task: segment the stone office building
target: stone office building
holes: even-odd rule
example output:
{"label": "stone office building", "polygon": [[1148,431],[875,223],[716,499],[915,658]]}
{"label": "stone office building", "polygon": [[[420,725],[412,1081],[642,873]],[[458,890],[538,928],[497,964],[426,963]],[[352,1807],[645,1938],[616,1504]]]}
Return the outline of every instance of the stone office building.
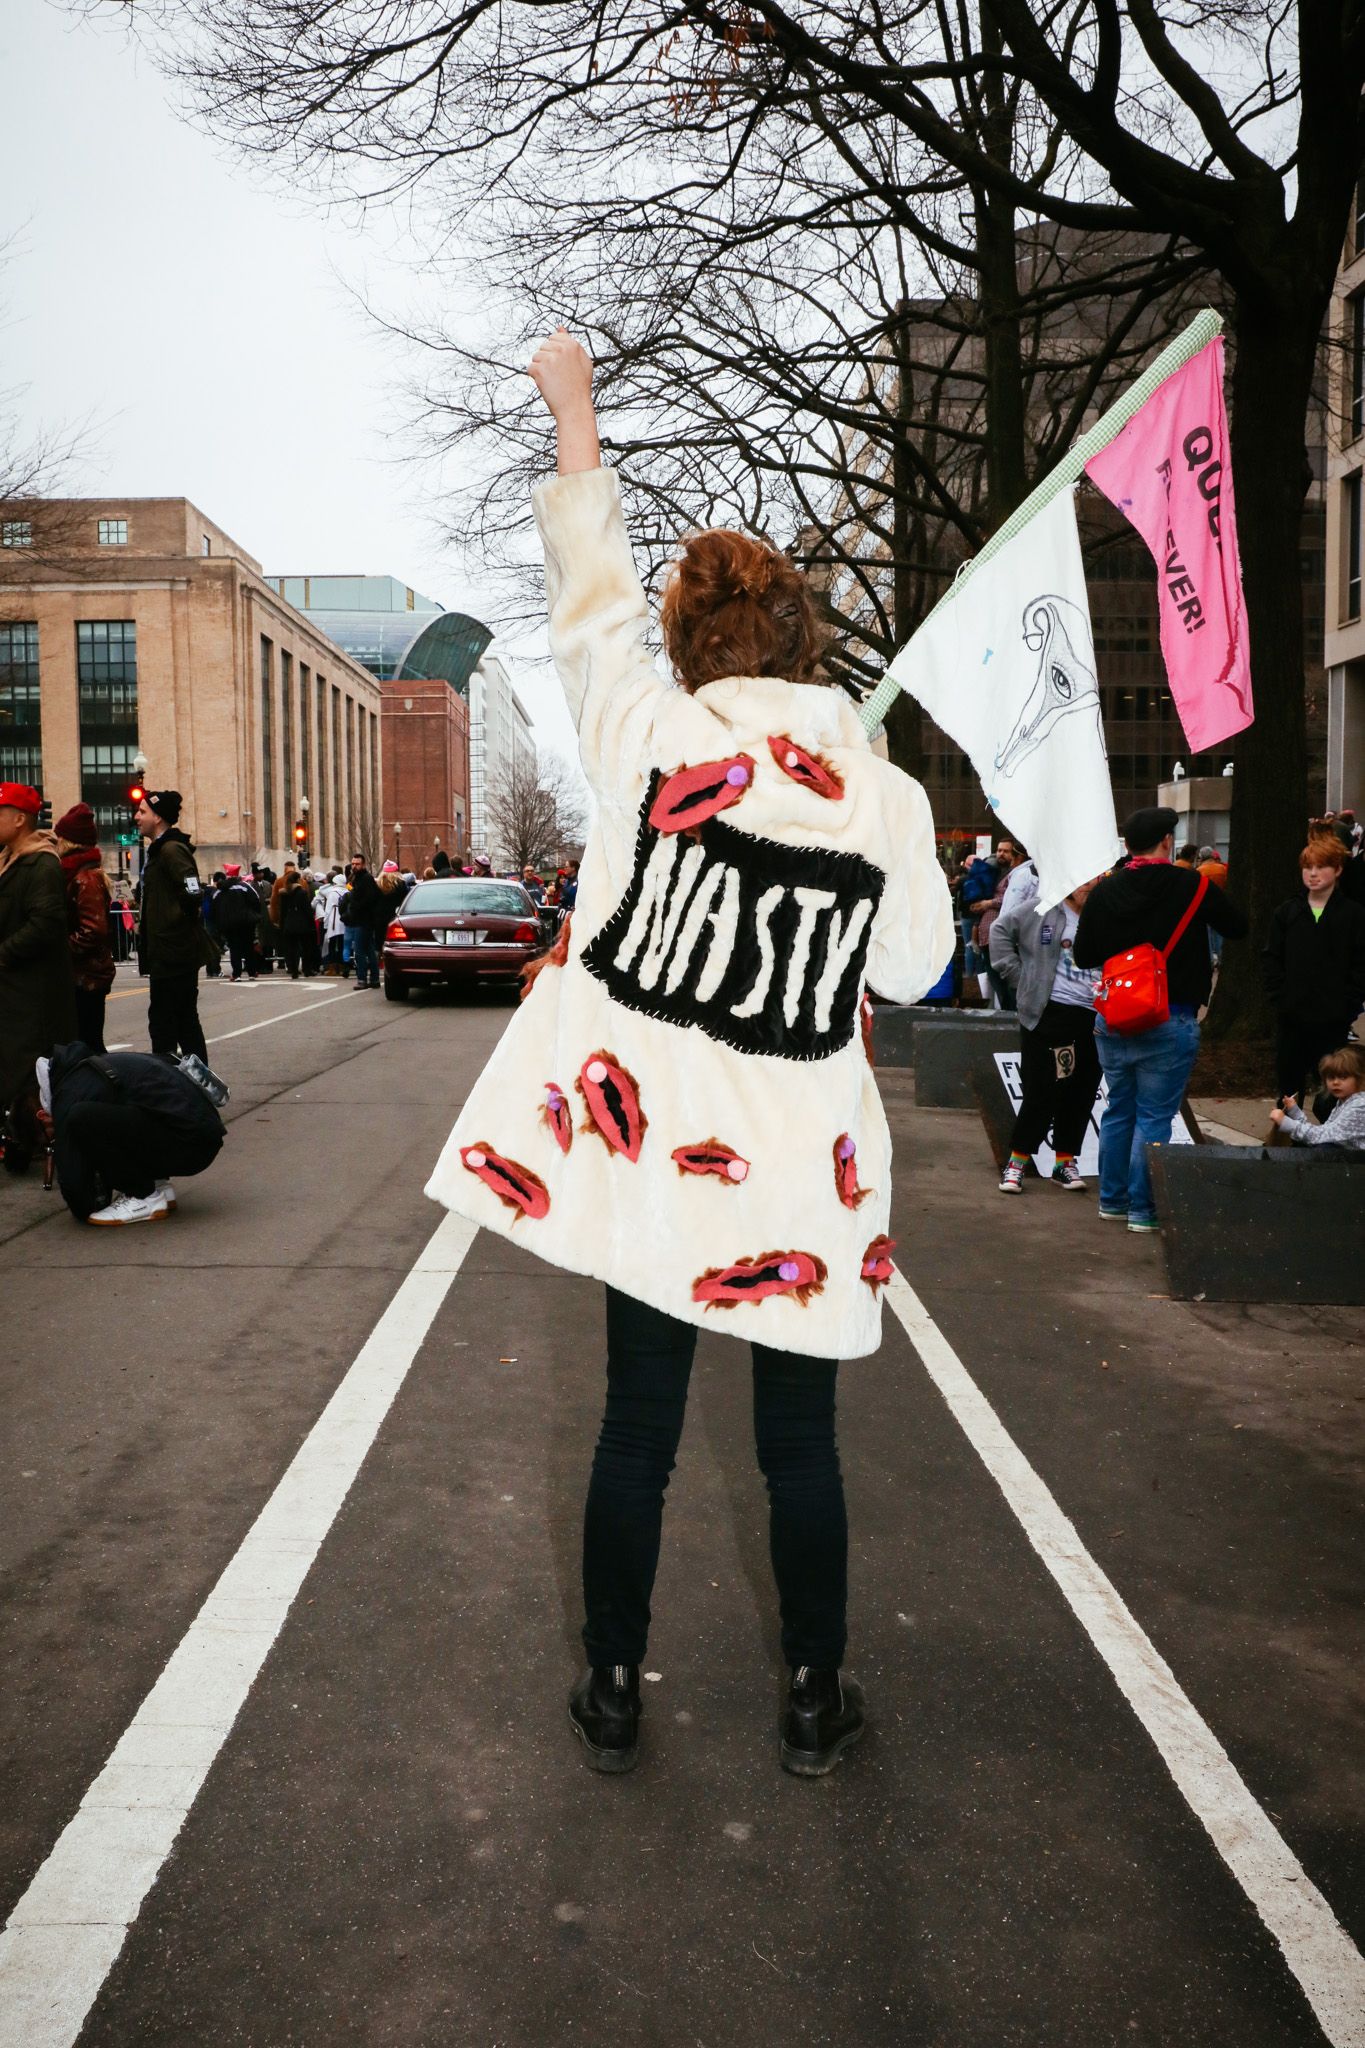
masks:
{"label": "stone office building", "polygon": [[294,825],[303,820],[311,862],[318,866],[378,840],[382,762],[380,687],[372,674],[342,651],[263,579],[259,562],[185,498],[41,500],[0,507],[0,777],[37,783],[58,814],[78,798],[92,804],[110,868],[117,866],[116,835],[128,829],[127,789],[135,781],[179,788],[186,799],[182,823],[197,843],[204,873],[229,860],[260,860],[277,869],[292,851]]}

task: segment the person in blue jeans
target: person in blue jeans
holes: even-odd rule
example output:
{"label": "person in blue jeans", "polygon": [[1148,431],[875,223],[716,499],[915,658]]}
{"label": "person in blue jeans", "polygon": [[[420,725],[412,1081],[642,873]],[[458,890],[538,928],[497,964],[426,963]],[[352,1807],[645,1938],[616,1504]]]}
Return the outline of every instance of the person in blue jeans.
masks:
{"label": "person in blue jeans", "polygon": [[1126,1036],[1108,1030],[1102,1017],[1097,1019],[1095,1041],[1107,1086],[1107,1104],[1101,1122],[1099,1152],[1099,1203],[1101,1215],[1112,1220],[1126,1219],[1131,1230],[1157,1230],[1146,1147],[1168,1142],[1199,1047],[1200,1029],[1196,1010],[1191,1005],[1172,1005],[1169,1021],[1141,1034]]}
{"label": "person in blue jeans", "polygon": [[1170,1020],[1138,1034],[1116,1034],[1098,1019],[1095,1040],[1109,1095],[1100,1128],[1100,1214],[1142,1233],[1158,1229],[1147,1159],[1148,1144],[1168,1142],[1200,1046],[1199,1010],[1208,1000],[1211,985],[1210,932],[1236,939],[1246,935],[1247,920],[1215,882],[1173,862],[1177,813],[1166,807],[1147,807],[1134,813],[1123,826],[1126,858],[1092,890],[1082,910],[1072,947],[1076,966],[1100,969],[1111,956],[1139,945],[1167,947],[1203,881],[1206,892],[1166,962]]}

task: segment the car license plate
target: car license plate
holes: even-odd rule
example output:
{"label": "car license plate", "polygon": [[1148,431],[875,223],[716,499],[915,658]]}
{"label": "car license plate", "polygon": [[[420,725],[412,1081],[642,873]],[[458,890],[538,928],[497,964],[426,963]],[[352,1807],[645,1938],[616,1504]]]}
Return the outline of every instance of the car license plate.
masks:
{"label": "car license plate", "polygon": [[445,934],[446,945],[469,946],[474,944],[475,936],[474,931],[464,930],[447,930]]}

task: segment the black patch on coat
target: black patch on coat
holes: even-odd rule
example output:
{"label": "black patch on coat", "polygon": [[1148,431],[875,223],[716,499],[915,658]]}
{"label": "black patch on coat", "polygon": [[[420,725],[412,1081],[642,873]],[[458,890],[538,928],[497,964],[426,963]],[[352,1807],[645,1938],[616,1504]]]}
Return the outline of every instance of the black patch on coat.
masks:
{"label": "black patch on coat", "polygon": [[[632,878],[616,910],[579,957],[618,1003],[662,1021],[695,1028],[743,1053],[809,1060],[827,1058],[854,1036],[868,948],[886,878],[882,870],[858,853],[789,846],[738,830],[718,816],[681,833],[662,834],[648,825],[648,814],[663,776],[656,771],[643,801]],[[704,900],[721,916],[719,930],[700,914]],[[820,891],[830,902],[803,901],[796,891]],[[735,911],[733,944],[724,952],[730,909]],[[809,943],[803,964],[795,960],[798,938]],[[847,950],[841,966],[830,948]],[[701,918],[689,935],[689,915]]]}

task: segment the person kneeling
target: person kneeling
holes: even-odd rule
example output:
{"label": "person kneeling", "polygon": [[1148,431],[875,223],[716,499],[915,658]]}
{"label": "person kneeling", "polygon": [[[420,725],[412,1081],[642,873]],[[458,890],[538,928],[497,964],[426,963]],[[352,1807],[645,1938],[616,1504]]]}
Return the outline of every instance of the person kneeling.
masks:
{"label": "person kneeling", "polygon": [[175,1064],[160,1056],[129,1052],[97,1056],[79,1041],[56,1048],[50,1061],[38,1061],[38,1121],[51,1133],[59,1188],[76,1219],[106,1226],[162,1220],[177,1204],[171,1176],[189,1177],[204,1171],[216,1157],[227,1133],[209,1095]]}

